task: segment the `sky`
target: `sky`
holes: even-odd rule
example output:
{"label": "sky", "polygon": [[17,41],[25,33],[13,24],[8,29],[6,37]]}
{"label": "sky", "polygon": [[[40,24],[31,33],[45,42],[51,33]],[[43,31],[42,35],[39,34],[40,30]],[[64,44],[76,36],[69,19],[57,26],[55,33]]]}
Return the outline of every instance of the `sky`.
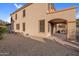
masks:
{"label": "sky", "polygon": [[[15,11],[19,8],[20,8],[24,5],[26,4],[24,3],[0,3],[0,19],[5,21],[10,22],[10,14]],[[57,11],[58,10],[62,10],[62,9],[71,7],[76,6],[77,7],[77,11],[76,18],[79,18],[79,3],[55,3],[54,5]]]}
{"label": "sky", "polygon": [[17,3],[19,4],[13,3],[0,3],[0,19],[6,21],[10,22],[10,14],[15,11],[19,8],[23,6],[25,4],[23,3]]}

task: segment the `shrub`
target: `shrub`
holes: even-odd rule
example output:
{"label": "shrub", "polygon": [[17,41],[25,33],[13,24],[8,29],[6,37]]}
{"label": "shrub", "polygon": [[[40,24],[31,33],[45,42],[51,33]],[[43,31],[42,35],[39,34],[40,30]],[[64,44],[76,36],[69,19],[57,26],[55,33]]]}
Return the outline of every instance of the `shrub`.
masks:
{"label": "shrub", "polygon": [[3,33],[7,32],[7,30],[8,32],[7,27],[2,27],[4,28],[0,28],[0,32]]}
{"label": "shrub", "polygon": [[2,27],[1,29],[0,27],[0,40],[2,40],[3,36],[3,34],[7,32],[7,28],[6,27]]}

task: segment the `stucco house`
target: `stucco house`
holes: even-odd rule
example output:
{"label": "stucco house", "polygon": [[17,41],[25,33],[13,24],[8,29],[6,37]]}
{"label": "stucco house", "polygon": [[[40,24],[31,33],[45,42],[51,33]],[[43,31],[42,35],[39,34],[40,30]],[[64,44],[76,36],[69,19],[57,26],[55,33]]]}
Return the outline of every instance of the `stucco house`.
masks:
{"label": "stucco house", "polygon": [[66,35],[67,40],[75,40],[76,38],[76,18],[75,20],[76,14],[76,7],[72,7],[58,11],[55,9],[54,4],[50,3],[30,3],[26,5],[25,5],[11,14],[11,18],[12,22],[11,21],[13,28],[13,30],[16,32],[23,33],[21,34],[27,35],[27,34],[31,36],[43,37],[46,38],[44,37],[54,36],[52,35],[59,33],[57,34],[61,34],[63,35],[61,36]]}

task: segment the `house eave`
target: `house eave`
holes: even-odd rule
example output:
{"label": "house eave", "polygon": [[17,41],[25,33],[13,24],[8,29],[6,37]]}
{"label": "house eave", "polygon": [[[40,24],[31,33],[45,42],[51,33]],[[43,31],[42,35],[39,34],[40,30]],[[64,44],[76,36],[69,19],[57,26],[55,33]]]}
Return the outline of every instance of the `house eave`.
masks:
{"label": "house eave", "polygon": [[29,3],[27,4],[26,4],[22,7],[18,9],[14,12],[9,15],[12,15],[21,10],[25,8],[26,7],[30,6],[30,5],[34,3]]}
{"label": "house eave", "polygon": [[50,14],[62,12],[74,9],[78,8],[76,7],[72,7],[68,8],[57,11],[49,13],[47,14]]}

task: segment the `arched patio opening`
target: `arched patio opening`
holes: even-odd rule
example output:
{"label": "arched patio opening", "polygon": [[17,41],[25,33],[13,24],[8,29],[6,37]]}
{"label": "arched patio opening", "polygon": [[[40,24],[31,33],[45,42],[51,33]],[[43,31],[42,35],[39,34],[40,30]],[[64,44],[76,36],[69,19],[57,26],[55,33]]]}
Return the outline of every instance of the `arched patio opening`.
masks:
{"label": "arched patio opening", "polygon": [[52,37],[53,35],[59,37],[63,39],[66,39],[67,37],[67,20],[62,19],[58,18],[54,19],[53,19],[48,22],[48,31]]}

